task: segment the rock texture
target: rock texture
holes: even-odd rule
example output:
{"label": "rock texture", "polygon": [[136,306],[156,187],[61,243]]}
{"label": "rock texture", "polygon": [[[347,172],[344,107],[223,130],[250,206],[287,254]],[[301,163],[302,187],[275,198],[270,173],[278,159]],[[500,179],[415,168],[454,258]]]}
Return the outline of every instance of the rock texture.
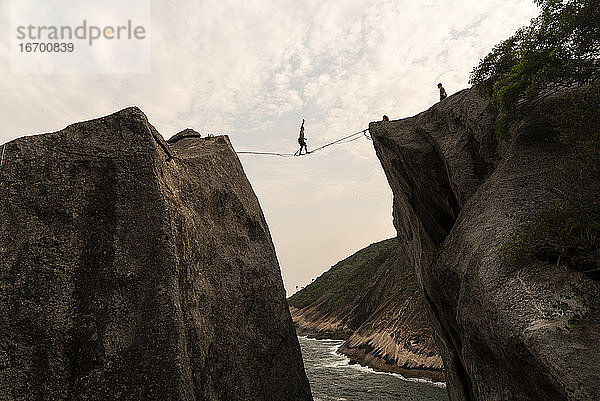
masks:
{"label": "rock texture", "polygon": [[70,126],[56,133],[19,138],[7,144],[0,176],[0,400],[312,400],[299,348],[285,299],[282,281],[270,234],[258,202],[227,137],[203,138],[188,130],[166,143],[137,108],[130,108],[110,116]]}
{"label": "rock texture", "polygon": [[[407,262],[395,237],[369,246],[335,265],[303,290],[289,299],[293,319],[299,334],[320,338],[330,338],[347,340],[338,350],[353,360],[381,371],[400,373],[407,377],[416,377],[439,381],[444,381],[442,360],[438,353],[412,268]],[[327,287],[328,291],[306,306],[299,298],[306,298],[303,292],[312,292],[316,286]],[[336,308],[330,305],[339,302],[339,294],[356,294],[344,307]],[[358,278],[364,270],[369,271],[370,277],[360,289],[354,288]]]}
{"label": "rock texture", "polygon": [[[446,369],[447,387],[451,400],[600,400],[599,283],[582,274],[540,261],[516,262],[501,256],[499,249],[516,229],[537,211],[551,206],[557,197],[553,191],[555,173],[561,161],[568,157],[569,150],[554,140],[550,117],[561,102],[560,97],[550,97],[514,127],[510,144],[497,144],[494,136],[495,110],[471,90],[465,90],[435,105],[429,110],[414,117],[397,121],[372,123],[370,128],[375,148],[394,194],[394,220],[400,243],[416,272]],[[573,330],[568,326],[577,315],[592,316],[582,328]]]}
{"label": "rock texture", "polygon": [[351,336],[353,331],[345,322],[348,311],[330,313],[325,307],[327,300],[322,300],[319,302],[311,305],[305,308],[297,308],[290,305],[290,311],[292,319],[296,327],[297,334],[301,336],[306,336],[310,338],[323,339],[344,340]]}

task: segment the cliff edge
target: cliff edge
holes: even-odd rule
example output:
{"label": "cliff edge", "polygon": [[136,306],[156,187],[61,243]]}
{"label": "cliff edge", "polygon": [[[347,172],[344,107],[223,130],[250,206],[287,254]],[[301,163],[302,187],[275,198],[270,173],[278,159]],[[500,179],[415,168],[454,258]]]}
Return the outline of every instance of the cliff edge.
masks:
{"label": "cliff edge", "polygon": [[0,181],[0,400],[312,400],[300,350],[285,299],[285,293],[270,234],[258,202],[227,137],[203,138],[189,130],[165,142],[138,108],[129,108],[104,118],[75,124],[55,133],[19,138],[7,144]]}
{"label": "cliff edge", "polygon": [[[600,326],[598,322],[600,283],[583,274],[543,260],[514,261],[502,255],[499,248],[511,239],[512,234],[538,211],[552,206],[558,197],[554,191],[557,169],[569,156],[570,150],[555,139],[550,118],[561,104],[561,96],[547,97],[514,127],[510,143],[497,143],[494,131],[497,111],[473,90],[464,90],[414,117],[396,121],[371,123],[370,128],[375,149],[394,194],[394,221],[401,247],[415,269],[445,368],[450,400],[595,400],[600,398]],[[576,329],[572,329],[573,319],[582,316],[592,317]]]}

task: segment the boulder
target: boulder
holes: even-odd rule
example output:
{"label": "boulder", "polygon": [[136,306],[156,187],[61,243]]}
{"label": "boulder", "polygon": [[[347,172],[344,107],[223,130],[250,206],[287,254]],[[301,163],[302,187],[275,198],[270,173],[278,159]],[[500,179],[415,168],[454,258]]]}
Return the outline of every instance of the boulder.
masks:
{"label": "boulder", "polygon": [[138,108],[129,108],[106,117],[69,126],[55,133],[18,138],[6,145],[4,163],[0,175],[0,400],[312,400],[272,241],[258,201],[226,136],[203,138],[188,131],[167,144]]}

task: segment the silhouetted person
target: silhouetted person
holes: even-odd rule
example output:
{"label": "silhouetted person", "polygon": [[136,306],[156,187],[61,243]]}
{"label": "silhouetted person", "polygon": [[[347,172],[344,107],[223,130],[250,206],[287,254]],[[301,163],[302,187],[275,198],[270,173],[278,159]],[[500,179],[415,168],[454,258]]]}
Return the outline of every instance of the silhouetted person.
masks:
{"label": "silhouetted person", "polygon": [[389,122],[389,119],[387,115],[383,115],[382,121]]}
{"label": "silhouetted person", "polygon": [[438,83],[437,87],[439,88],[440,94],[440,101],[445,100],[443,99],[447,98],[447,94],[442,84],[443,83]]}
{"label": "silhouetted person", "polygon": [[298,150],[298,155],[302,155],[302,150],[303,148],[305,150],[305,154],[308,154],[307,145],[305,140],[304,127],[305,120],[303,118],[302,124],[300,130],[300,134],[298,140],[300,147],[299,152]]}

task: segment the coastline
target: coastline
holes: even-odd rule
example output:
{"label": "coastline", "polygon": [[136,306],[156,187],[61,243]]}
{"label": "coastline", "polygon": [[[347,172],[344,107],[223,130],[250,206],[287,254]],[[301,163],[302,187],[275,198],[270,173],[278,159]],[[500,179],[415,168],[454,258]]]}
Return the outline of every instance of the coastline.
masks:
{"label": "coastline", "polygon": [[347,346],[347,341],[339,347],[337,352],[345,356],[354,362],[372,369],[377,372],[397,374],[406,379],[421,379],[433,383],[445,383],[445,376],[443,371],[431,369],[423,366],[413,368],[411,367],[401,367],[394,364],[388,364],[385,358],[379,358],[375,357],[370,353],[360,348],[351,348]]}
{"label": "coastline", "polygon": [[[435,374],[430,375],[426,375],[427,369],[398,369],[394,370],[385,368],[379,369],[358,360],[341,351],[343,347],[344,343],[340,343],[332,347],[332,353],[344,357],[347,361],[349,366],[353,366],[358,369],[371,373],[389,375],[397,377],[403,381],[425,383],[437,387],[446,388],[446,384],[442,373],[441,380],[438,379]],[[345,341],[341,339],[319,338],[304,334],[298,334],[298,338],[310,339],[318,341]]]}
{"label": "coastline", "polygon": [[332,316],[319,310],[318,308],[300,309],[293,306],[289,306],[290,313],[297,333],[299,335],[317,339],[325,339],[346,340],[350,338],[355,331],[346,325],[342,320],[336,316]]}
{"label": "coastline", "polygon": [[349,339],[355,333],[350,333],[346,330],[339,330],[340,324],[312,323],[309,328],[307,325],[300,325],[294,313],[292,313],[295,328],[298,336],[318,340],[333,340],[344,341],[336,350],[336,353],[344,356],[349,360],[349,364],[357,364],[363,367],[371,369],[377,373],[396,374],[405,380],[422,380],[432,383],[445,383],[445,376],[443,370],[443,366],[440,370],[426,367],[425,364],[409,366],[399,366],[388,361],[394,362],[393,358],[383,355],[376,357],[372,354],[373,349],[365,350],[363,346],[353,347],[349,345]]}

